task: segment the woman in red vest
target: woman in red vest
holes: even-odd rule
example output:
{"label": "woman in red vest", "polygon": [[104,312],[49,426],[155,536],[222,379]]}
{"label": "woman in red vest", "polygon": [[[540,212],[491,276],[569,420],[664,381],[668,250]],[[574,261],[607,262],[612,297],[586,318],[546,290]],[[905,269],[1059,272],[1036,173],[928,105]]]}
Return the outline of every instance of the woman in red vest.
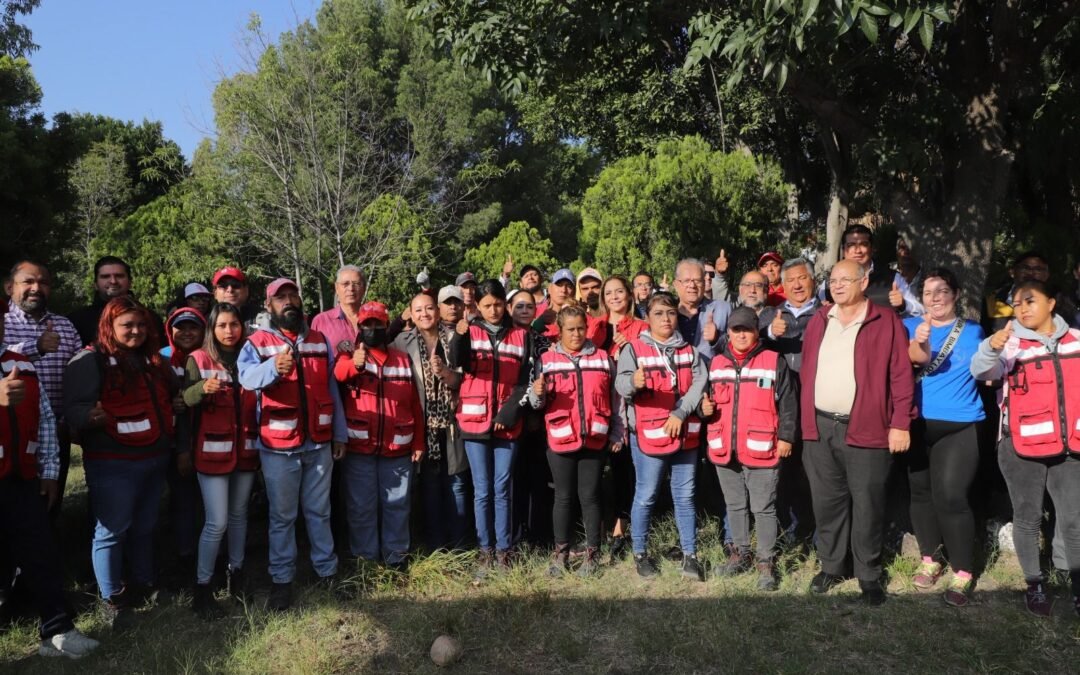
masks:
{"label": "woman in red vest", "polygon": [[[149,311],[128,295],[112,299],[103,310],[98,327],[98,340],[69,363],[64,378],[65,418],[79,436],[92,511],[96,521],[92,550],[93,567],[108,618],[114,622],[123,611],[156,596],[153,556],[153,534],[157,524],[158,508],[173,443],[174,425],[173,395],[179,391],[179,381],[157,349],[159,338]],[[190,453],[179,453],[176,460],[190,471]],[[125,576],[125,553],[131,576]]]}
{"label": "woman in red vest", "polygon": [[673,295],[663,292],[654,295],[648,300],[647,313],[648,329],[622,349],[619,356],[616,389],[629,403],[627,411],[630,443],[636,474],[635,494],[631,520],[633,547],[638,574],[644,577],[656,576],[659,571],[654,561],[646,555],[648,529],[659,485],[668,472],[683,556],[682,575],[687,578],[704,581],[704,573],[696,557],[696,527],[694,494],[697,453],[701,439],[702,424],[696,412],[707,383],[708,369],[701,356],[678,332],[678,302]]}
{"label": "woman in red vest", "polygon": [[229,303],[220,303],[210,313],[203,347],[193,352],[186,362],[184,400],[190,410],[192,456],[207,517],[199,539],[193,609],[206,619],[223,614],[213,598],[210,585],[223,536],[228,532],[228,582],[230,593],[239,599],[244,593],[243,571],[248,520],[248,502],[259,464],[256,443],[258,432],[255,422],[256,394],[239,387],[236,361],[245,336],[243,319],[239,309]]}
{"label": "woman in red vest", "polygon": [[529,331],[513,325],[506,311],[505,289],[498,280],[489,280],[479,286],[476,299],[479,315],[470,322],[462,319],[451,342],[451,367],[462,367],[464,374],[459,393],[457,415],[471,469],[474,489],[474,508],[480,555],[478,560],[481,574],[495,562],[504,570],[510,566],[511,528],[510,489],[513,465],[522,428],[521,410],[526,398],[530,374],[528,363],[532,348]]}
{"label": "woman in red vest", "polygon": [[772,591],[777,589],[774,561],[777,533],[776,500],[780,458],[790,456],[796,433],[798,398],[785,359],[759,342],[757,314],[746,306],[731,312],[727,326],[728,343],[710,364],[709,387],[699,409],[707,424],[708,457],[715,466],[725,500],[734,548],[727,562],[719,571],[720,576],[732,576],[749,570],[753,563],[750,547],[750,508],[756,525],[758,590]]}
{"label": "woman in red vest", "polygon": [[970,365],[976,380],[1004,380],[998,461],[1013,505],[1013,536],[1017,556],[1028,585],[1024,601],[1029,612],[1040,617],[1050,617],[1053,603],[1045,588],[1045,577],[1040,565],[1039,541],[1045,494],[1050,494],[1057,520],[1057,533],[1062,537],[1070,572],[1074,611],[1080,616],[1080,331],[1070,328],[1064,319],[1054,313],[1056,296],[1042,281],[1030,280],[1017,284],[1012,299],[1015,319],[981,343]]}
{"label": "woman in red vest", "polygon": [[580,572],[583,577],[598,572],[601,535],[601,512],[598,495],[608,444],[616,451],[621,448],[623,429],[617,414],[618,397],[613,395],[614,364],[609,355],[586,338],[587,316],[585,309],[577,306],[568,306],[561,309],[556,318],[561,340],[541,356],[538,375],[530,389],[529,400],[534,409],[543,409],[548,459],[555,486],[553,514],[555,545],[554,559],[548,574],[559,575],[568,568],[572,517],[572,500],[575,492],[579,498],[586,536],[586,549]]}

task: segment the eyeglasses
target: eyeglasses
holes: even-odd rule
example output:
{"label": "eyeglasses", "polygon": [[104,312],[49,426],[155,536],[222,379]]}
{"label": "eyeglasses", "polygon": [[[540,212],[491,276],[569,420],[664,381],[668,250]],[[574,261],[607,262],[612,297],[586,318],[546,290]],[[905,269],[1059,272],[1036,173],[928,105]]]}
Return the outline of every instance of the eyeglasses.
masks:
{"label": "eyeglasses", "polygon": [[704,278],[697,278],[695,279],[676,279],[677,282],[687,286],[699,287],[704,285]]}
{"label": "eyeglasses", "polygon": [[833,279],[829,279],[828,284],[829,288],[835,288],[849,285],[861,280],[861,277],[859,278],[842,277],[842,278]]}
{"label": "eyeglasses", "polygon": [[706,271],[705,275],[705,279],[713,279],[715,276],[715,272],[707,271]]}
{"label": "eyeglasses", "polygon": [[740,288],[763,290],[766,288],[766,284],[758,282],[743,282],[739,284]]}
{"label": "eyeglasses", "polygon": [[363,282],[338,282],[338,285],[344,288],[357,289],[361,288],[364,286]]}

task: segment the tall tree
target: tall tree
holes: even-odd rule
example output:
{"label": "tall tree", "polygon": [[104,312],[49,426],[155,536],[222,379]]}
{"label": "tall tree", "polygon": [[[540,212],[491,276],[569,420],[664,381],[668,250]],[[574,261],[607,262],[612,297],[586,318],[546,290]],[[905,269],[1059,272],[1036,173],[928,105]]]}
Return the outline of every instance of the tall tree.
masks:
{"label": "tall tree", "polygon": [[77,250],[84,278],[90,278],[94,240],[104,225],[122,214],[118,210],[126,204],[132,188],[125,169],[123,148],[115,143],[105,141],[93,145],[88,153],[75,162],[70,171],[69,182],[75,197],[75,214],[80,230],[80,238]]}

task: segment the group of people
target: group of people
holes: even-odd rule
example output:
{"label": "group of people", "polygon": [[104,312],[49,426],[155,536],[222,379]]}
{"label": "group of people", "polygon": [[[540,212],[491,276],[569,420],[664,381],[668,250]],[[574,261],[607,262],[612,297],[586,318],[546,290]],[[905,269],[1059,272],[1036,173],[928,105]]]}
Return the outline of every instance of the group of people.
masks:
{"label": "group of people", "polygon": [[[713,572],[724,577],[753,571],[762,592],[778,588],[777,539],[785,531],[813,542],[822,568],[809,587],[820,594],[853,575],[869,605],[884,603],[882,552],[898,468],[906,469],[911,521],[923,558],[912,582],[932,590],[950,566],[943,599],[952,606],[968,605],[974,584],[976,527],[969,495],[980,467],[980,425],[1000,417],[997,462],[1012,501],[1015,547],[1028,585],[1024,603],[1033,614],[1047,616],[1051,607],[1039,555],[1045,491],[1056,515],[1055,545],[1071,575],[1074,606],[1080,614],[1080,386],[1080,341],[1075,304],[1047,286],[1049,267],[1037,253],[1019,257],[1009,289],[986,300],[988,328],[962,317],[960,288],[952,271],[922,269],[901,241],[895,270],[876,262],[872,230],[852,224],[842,235],[842,258],[819,286],[812,261],[768,252],[734,284],[725,252],[707,263],[687,257],[676,266],[672,289],[659,288],[650,275],[604,277],[597,269],[555,271],[545,287],[541,269],[505,265],[503,278],[479,281],[468,271],[440,290],[423,288],[400,314],[368,298],[362,270],[347,264],[335,274],[336,306],[307,320],[297,283],[282,277],[267,285],[264,303],[253,302],[245,273],[232,266],[217,271],[210,284],[188,283],[164,322],[131,295],[131,269],[120,259],[106,256],[95,265],[95,302],[66,318],[49,311],[52,275],[39,261],[18,261],[7,282],[0,351],[0,517],[7,565],[16,569],[41,610],[41,654],[80,657],[97,645],[74,628],[61,588],[60,561],[48,521],[61,505],[72,441],[81,445],[93,523],[92,563],[104,612],[115,622],[159,591],[153,554],[160,499],[169,484],[171,523],[179,554],[193,556],[193,608],[206,619],[222,614],[212,584],[224,540],[227,587],[237,597],[250,592],[244,554],[252,490],[265,490],[269,523],[269,608],[287,610],[297,569],[296,521],[303,513],[312,567],[321,585],[335,587],[342,530],[351,557],[404,569],[418,530],[428,551],[477,545],[477,577],[511,566],[518,541],[551,539],[551,575],[599,573],[601,544],[610,533],[613,560],[629,548],[642,578],[659,574],[648,544],[652,515],[670,493],[684,577],[701,582],[707,573],[697,556],[697,509],[714,475],[722,497],[727,560]],[[585,546],[573,547],[579,512]],[[996,391],[998,403],[987,407],[980,391]],[[610,464],[611,490],[600,486]],[[205,520],[196,536],[199,503]]]}

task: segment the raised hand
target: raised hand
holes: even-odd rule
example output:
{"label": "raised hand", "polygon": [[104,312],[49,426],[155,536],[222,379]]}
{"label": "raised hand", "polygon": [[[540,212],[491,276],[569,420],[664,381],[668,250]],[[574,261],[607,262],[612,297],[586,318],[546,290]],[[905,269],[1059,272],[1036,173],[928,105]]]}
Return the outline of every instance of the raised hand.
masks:
{"label": "raised hand", "polygon": [[780,338],[785,335],[787,328],[787,324],[783,317],[781,312],[777,311],[776,315],[770,325],[770,330],[774,338]]}
{"label": "raised hand", "polygon": [[363,370],[366,363],[366,346],[362,343],[358,343],[355,348],[353,354],[353,361],[354,365],[357,370]]}
{"label": "raised hand", "polygon": [[542,373],[533,381],[533,392],[538,398],[544,394],[545,386],[545,377]]}
{"label": "raised hand", "polygon": [[507,259],[503,266],[502,271],[504,277],[509,278],[512,273],[514,269],[514,265],[511,254],[507,254]]}
{"label": "raised hand", "polygon": [[107,419],[107,415],[102,406],[101,402],[99,400],[90,411],[87,418],[87,425],[91,427],[99,427],[104,425]]}
{"label": "raised hand", "polygon": [[466,318],[462,318],[456,325],[456,332],[460,335],[464,335],[468,334],[469,330],[469,323]]}
{"label": "raised hand", "polygon": [[929,314],[924,314],[924,321],[915,329],[914,338],[915,342],[921,345],[927,344],[930,339],[931,331],[931,319]]}
{"label": "raised hand", "polygon": [[705,318],[705,324],[703,328],[702,335],[703,339],[710,344],[716,341],[719,334],[719,331],[713,320],[713,310],[709,308]]}
{"label": "raised hand", "polygon": [[279,375],[288,375],[293,369],[295,365],[295,359],[291,350],[287,349],[279,353],[275,358],[275,368]]}
{"label": "raised hand", "polygon": [[210,378],[203,380],[203,386],[202,386],[204,394],[213,394],[219,392],[223,386],[221,382],[218,378],[216,372],[212,373]]}
{"label": "raised hand", "polygon": [[904,300],[903,295],[898,286],[897,282],[894,280],[890,291],[888,297],[891,306],[897,309],[900,309],[904,307]]}
{"label": "raised hand", "polygon": [[1012,336],[1013,330],[1013,322],[1009,320],[1009,323],[1002,329],[994,333],[990,338],[990,347],[995,351],[1001,351]]}
{"label": "raised hand", "polygon": [[633,384],[635,388],[639,390],[646,388],[646,377],[644,369],[640,366],[635,372],[633,376]]}
{"label": "raised hand", "polygon": [[715,413],[716,409],[714,402],[712,401],[708,391],[704,392],[701,404],[701,411],[704,417],[709,418]]}
{"label": "raised hand", "polygon": [[39,337],[37,341],[37,349],[39,354],[43,355],[59,351],[60,339],[60,335],[54,329],[53,323],[50,319],[46,325],[45,331]]}
{"label": "raised hand", "polygon": [[727,273],[730,264],[724,249],[721,249],[719,254],[714,263],[715,270],[717,274],[723,274]]}
{"label": "raised hand", "polygon": [[0,406],[5,407],[17,406],[25,400],[26,392],[25,384],[21,379],[18,367],[12,363],[12,368],[8,375],[0,380]]}

